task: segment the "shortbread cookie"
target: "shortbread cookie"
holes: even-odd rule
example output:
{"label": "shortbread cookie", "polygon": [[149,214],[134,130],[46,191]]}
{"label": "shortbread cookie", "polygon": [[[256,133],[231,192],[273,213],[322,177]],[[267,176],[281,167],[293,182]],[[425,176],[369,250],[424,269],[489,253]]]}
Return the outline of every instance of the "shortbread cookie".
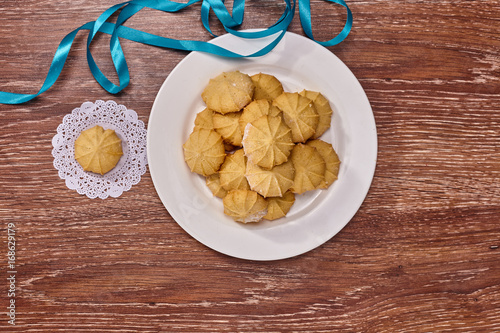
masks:
{"label": "shortbread cookie", "polygon": [[325,162],[316,148],[303,144],[297,144],[292,151],[290,158],[294,166],[295,170],[294,184],[291,188],[292,192],[300,194],[317,188],[325,178],[325,168],[326,170]]}
{"label": "shortbread cookie", "polygon": [[304,143],[314,135],[319,122],[319,116],[312,102],[309,98],[302,96],[298,93],[292,93],[284,92],[273,101],[273,105],[277,106],[283,112],[283,116],[286,123],[291,129],[294,142],[299,142]]}
{"label": "shortbread cookie", "polygon": [[275,220],[286,216],[289,211],[293,205],[295,201],[295,195],[291,191],[287,191],[282,197],[271,197],[266,199],[268,203],[267,213],[264,217],[264,219],[271,220]]}
{"label": "shortbread cookie", "polygon": [[330,128],[333,111],[328,100],[319,92],[304,90],[299,94],[312,100],[315,108],[319,116],[319,121],[314,134],[311,138],[315,139],[319,138],[326,130]]}
{"label": "shortbread cookie", "polygon": [[223,114],[230,112],[234,112],[239,111],[249,103],[251,102],[253,97],[255,86],[249,75],[236,71],[225,72],[210,80],[201,95],[208,108]]}
{"label": "shortbread cookie", "polygon": [[113,169],[117,164],[120,158],[123,154],[120,138],[117,135],[114,130],[108,129],[104,130],[103,127],[97,125],[82,132],[75,142],[74,146],[75,158],[85,171],[89,171],[103,175]]}
{"label": "shortbread cookie", "polygon": [[248,190],[234,190],[229,192],[223,199],[224,213],[231,217],[236,221],[244,223],[260,221],[267,213],[267,201],[256,192]]}
{"label": "shortbread cookie", "polygon": [[247,162],[246,173],[246,178],[252,190],[257,192],[264,197],[272,197],[283,196],[285,192],[289,190],[293,184],[295,174],[295,170],[290,159],[289,161],[273,167],[272,169],[265,169],[258,166],[249,161]]}
{"label": "shortbread cookie", "polygon": [[263,116],[246,125],[242,142],[245,155],[255,164],[269,169],[276,165],[286,162],[294,145],[292,141],[292,134],[290,128],[284,122],[281,116]]}
{"label": "shortbread cookie", "polygon": [[191,134],[186,142],[183,146],[185,159],[192,172],[200,174],[204,176],[208,176],[217,172],[218,171],[226,156],[222,137],[215,130],[201,129],[195,129]]}
{"label": "shortbread cookie", "polygon": [[277,97],[284,91],[283,87],[280,81],[274,76],[268,74],[261,73],[250,76],[255,86],[254,99],[266,99],[270,101],[274,100]]}
{"label": "shortbread cookie", "polygon": [[200,128],[208,129],[212,129],[214,128],[213,121],[213,111],[207,108],[205,108],[205,109],[197,114],[195,120],[194,119],[195,129]]}
{"label": "shortbread cookie", "polygon": [[323,181],[318,185],[318,188],[325,189],[329,187],[338,177],[340,162],[338,156],[330,143],[317,139],[308,141],[306,145],[316,148],[319,153],[325,161],[325,177]]}
{"label": "shortbread cookie", "polygon": [[210,189],[214,196],[221,198],[224,198],[227,193],[227,191],[221,186],[220,181],[220,176],[218,172],[206,177],[206,184],[209,189]]}
{"label": "shortbread cookie", "polygon": [[246,166],[247,158],[245,157],[242,148],[227,156],[219,171],[220,179],[220,183],[223,188],[228,191],[238,189],[250,189],[249,185],[245,176],[246,172]]}
{"label": "shortbread cookie", "polygon": [[225,142],[230,144],[234,146],[241,146],[242,135],[239,124],[239,120],[241,116],[242,112],[234,112],[221,115],[223,114],[215,113],[213,116],[213,124],[214,128],[223,138]]}
{"label": "shortbread cookie", "polygon": [[240,128],[243,135],[244,131],[247,124],[265,115],[277,116],[282,113],[277,107],[273,106],[271,102],[265,99],[261,99],[253,101],[244,108],[239,120]]}

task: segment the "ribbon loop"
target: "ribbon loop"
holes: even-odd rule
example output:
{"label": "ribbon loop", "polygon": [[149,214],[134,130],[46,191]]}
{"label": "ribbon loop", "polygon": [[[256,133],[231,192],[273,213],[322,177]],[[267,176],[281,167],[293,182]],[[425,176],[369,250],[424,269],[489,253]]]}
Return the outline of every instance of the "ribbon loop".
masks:
{"label": "ribbon loop", "polygon": [[301,24],[303,28],[304,32],[307,36],[321,45],[326,47],[331,46],[338,44],[344,40],[350,32],[352,25],[353,20],[352,13],[346,3],[342,0],[324,0],[326,1],[338,4],[346,8],[347,12],[347,19],[345,24],[341,32],[335,37],[327,41],[318,41],[314,39],[312,31],[312,18],[310,6],[310,0],[300,0],[299,5],[299,13]]}
{"label": "ribbon loop", "polygon": [[[234,0],[231,14],[222,0],[190,0],[186,3],[181,3],[169,0],[131,0],[110,7],[94,21],[89,22],[74,30],[64,37],[57,48],[44,83],[38,92],[34,94],[23,94],[0,91],[0,104],[20,104],[32,100],[50,88],[57,80],[63,68],[77,33],[82,30],[88,30],[87,45],[87,60],[91,73],[99,84],[108,92],[114,94],[124,89],[130,82],[129,70],[119,38],[160,47],[188,51],[199,51],[226,57],[257,57],[267,54],[277,45],[284,35],[293,19],[297,0],[285,0],[285,9],[280,18],[272,25],[267,28],[254,31],[240,31],[235,29],[240,28],[244,18],[245,0]],[[203,27],[214,36],[209,24],[209,17],[211,10],[222,25],[225,31],[241,38],[252,39],[273,36],[272,40],[265,46],[253,53],[246,55],[237,53],[211,43],[202,41],[173,39],[152,34],[124,26],[127,20],[144,8],[148,8],[169,13],[174,13],[201,1],[201,19]],[[310,0],[300,0],[299,7],[300,20],[305,34],[313,40],[324,46],[330,46],[338,44],[346,38],[352,27],[352,13],[344,0],[324,0],[344,6],[347,11],[347,20],[341,32],[329,41],[321,42],[314,39],[312,31]],[[119,81],[118,86],[110,81],[97,65],[90,50],[92,42],[98,33],[103,33],[111,35],[110,44],[110,53]],[[109,23],[108,19],[119,11],[116,23]]]}

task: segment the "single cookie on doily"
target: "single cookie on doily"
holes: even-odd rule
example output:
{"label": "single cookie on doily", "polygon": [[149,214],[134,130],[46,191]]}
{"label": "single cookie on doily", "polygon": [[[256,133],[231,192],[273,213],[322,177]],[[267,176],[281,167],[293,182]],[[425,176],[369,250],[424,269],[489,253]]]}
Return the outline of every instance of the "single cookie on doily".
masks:
{"label": "single cookie on doily", "polygon": [[267,201],[260,195],[256,192],[248,190],[234,190],[229,192],[223,199],[224,213],[229,216],[232,217],[235,221],[245,223],[260,221],[267,213]]}
{"label": "single cookie on doily", "polygon": [[204,176],[208,176],[217,172],[224,161],[226,155],[222,138],[215,130],[202,129],[200,128],[193,131],[186,142],[183,146],[185,160],[192,171]]}
{"label": "single cookie on doily", "polygon": [[316,148],[303,144],[297,144],[292,151],[290,158],[294,166],[295,171],[294,183],[290,190],[295,193],[300,194],[317,188],[325,178],[325,168],[326,170],[325,162]]}
{"label": "single cookie on doily", "polygon": [[239,111],[249,103],[251,102],[253,97],[255,86],[249,75],[236,71],[225,72],[210,80],[201,95],[208,108],[220,113],[224,114],[226,113]]}
{"label": "single cookie on doily", "polygon": [[213,119],[213,111],[207,108],[205,108],[205,109],[197,114],[194,121],[195,127],[193,128],[198,129],[196,128],[212,129],[214,128]]}
{"label": "single cookie on doily", "polygon": [[319,116],[315,108],[311,99],[303,96],[298,93],[294,93],[284,92],[273,101],[273,105],[277,106],[283,113],[283,117],[286,123],[291,129],[294,142],[299,142],[304,143],[314,135],[319,122]]}
{"label": "single cookie on doily", "polygon": [[311,138],[315,139],[319,138],[326,130],[330,128],[333,111],[328,100],[324,97],[321,93],[313,91],[303,90],[299,94],[308,98],[312,100],[314,106],[319,116],[319,121],[314,134]]}
{"label": "single cookie on doily", "polygon": [[239,120],[240,129],[242,134],[244,133],[244,130],[247,124],[265,115],[277,116],[281,114],[281,110],[274,106],[273,106],[271,102],[265,99],[260,99],[258,100],[254,100],[243,109],[241,116]]}
{"label": "single cookie on doily", "polygon": [[[146,142],[147,132],[144,124],[139,118],[136,112],[113,101],[106,101],[98,100],[94,102],[84,102],[80,107],[73,109],[71,113],[64,116],[62,122],[57,128],[57,132],[52,139],[54,164],[60,178],[65,180],[66,187],[92,199],[96,198],[105,199],[109,197],[119,197],[123,192],[127,191],[140,182],[141,176],[147,171]],[[85,165],[82,159],[89,158],[90,154],[82,153],[82,140],[87,135],[82,133],[96,126],[100,126],[104,129],[114,131],[116,136],[112,135],[104,140],[113,137],[111,145],[107,147],[105,143],[91,144],[93,147],[100,146],[100,150],[108,150],[112,147],[112,159],[118,159],[116,166],[104,173],[110,166],[103,168],[99,167],[93,172],[86,172],[76,158]],[[88,143],[96,138],[96,132],[88,138],[83,140]],[[103,131],[103,138],[107,135],[107,131]],[[123,155],[118,156],[120,147]],[[120,144],[117,139],[121,140]]]}
{"label": "single cookie on doily", "polygon": [[284,122],[281,116],[262,116],[246,126],[242,142],[245,155],[255,164],[269,169],[276,165],[286,162],[294,145],[292,141],[292,136],[290,128]]}
{"label": "single cookie on doily", "polygon": [[242,112],[233,112],[222,115],[224,114],[215,113],[213,116],[213,124],[214,128],[223,138],[225,142],[230,144],[234,146],[241,146],[242,142],[242,133],[240,129],[239,122]]}
{"label": "single cookie on doily", "polygon": [[228,192],[221,186],[220,181],[220,177],[219,173],[215,173],[211,175],[206,177],[206,184],[209,189],[210,189],[214,196],[221,198],[224,198]]}
{"label": "single cookie on doily", "polygon": [[285,192],[290,189],[294,182],[295,170],[292,162],[289,160],[270,169],[265,169],[258,166],[247,160],[246,174],[246,178],[252,190],[257,192],[264,197],[272,197],[283,196]]}
{"label": "single cookie on doily", "polygon": [[325,189],[329,187],[334,181],[338,179],[338,175],[340,163],[339,157],[338,156],[330,143],[317,139],[313,140],[309,140],[306,145],[316,148],[319,153],[325,161],[325,177],[323,181],[318,185],[318,188]]}
{"label": "single cookie on doily", "polygon": [[75,158],[85,171],[89,171],[103,175],[114,168],[123,154],[121,143],[121,139],[117,136],[114,130],[108,129],[104,130],[104,128],[98,125],[93,127],[82,132],[79,137],[75,140]]}
{"label": "single cookie on doily", "polygon": [[271,197],[266,199],[268,203],[268,212],[263,218],[269,220],[275,220],[279,218],[284,217],[289,212],[295,201],[295,195],[291,191],[287,191],[282,197]]}
{"label": "single cookie on doily", "polygon": [[249,185],[245,176],[246,168],[246,161],[247,159],[244,155],[243,149],[239,149],[233,153],[226,156],[226,158],[219,171],[220,183],[223,188],[228,191],[238,189],[250,189]]}
{"label": "single cookie on doily", "polygon": [[255,86],[254,99],[266,99],[272,101],[282,93],[285,92],[281,83],[276,77],[269,74],[261,73],[257,73],[259,74],[252,75],[251,78]]}

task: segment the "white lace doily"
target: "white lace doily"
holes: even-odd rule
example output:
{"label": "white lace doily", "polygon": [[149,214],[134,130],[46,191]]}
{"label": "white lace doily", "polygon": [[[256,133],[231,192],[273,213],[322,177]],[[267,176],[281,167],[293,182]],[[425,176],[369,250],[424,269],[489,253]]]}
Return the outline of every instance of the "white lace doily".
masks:
{"label": "white lace doily", "polygon": [[[94,103],[88,102],[83,103],[80,108],[74,109],[71,114],[64,116],[63,121],[57,128],[57,134],[52,138],[54,166],[58,171],[59,177],[65,180],[67,187],[76,191],[80,194],[85,195],[90,198],[99,198],[104,199],[109,196],[117,197],[139,182],[141,177],[146,171],[147,160],[146,151],[146,130],[143,121],[139,120],[136,112],[114,102],[98,100]],[[90,128],[99,125],[106,129],[113,129],[122,141],[123,155],[114,169],[103,175],[84,171],[74,156],[74,143],[82,131]]]}

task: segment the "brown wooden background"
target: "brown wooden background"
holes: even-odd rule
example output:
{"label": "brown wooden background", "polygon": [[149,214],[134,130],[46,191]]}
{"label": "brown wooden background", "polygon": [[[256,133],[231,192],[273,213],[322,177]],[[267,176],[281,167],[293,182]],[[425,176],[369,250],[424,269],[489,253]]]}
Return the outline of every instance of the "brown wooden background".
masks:
{"label": "brown wooden background", "polygon": [[[0,254],[0,331],[49,332],[500,332],[500,2],[488,0],[369,1],[347,0],[354,16],[354,28],[344,43],[328,48],[349,66],[366,91],[377,121],[379,144],[378,164],[372,186],[359,212],[340,233],[324,245],[300,257],[274,262],[241,261],[212,251],[189,236],[170,217],[157,196],[148,172],[139,184],[117,199],[91,200],[66,188],[53,166],[51,140],[63,116],[86,100],[112,99],[137,111],[146,124],[156,93],[167,76],[186,53],[121,41],[131,70],[131,86],[116,96],[107,94],[90,75],[85,58],[86,33],[79,33],[59,82],[54,87],[32,102],[16,106],[0,105]],[[65,34],[84,23],[96,19],[100,13],[117,2],[110,0],[0,0],[0,90],[33,93],[41,86],[56,47]],[[128,26],[167,36],[210,40],[199,21],[199,4],[173,16],[146,10],[129,21]],[[7,225],[14,221],[17,231],[16,328],[7,324]],[[346,12],[340,7],[319,0],[311,2],[317,39],[330,39],[341,28]],[[279,0],[248,0],[244,28],[269,26],[280,16],[284,6]],[[112,73],[106,36],[92,49],[103,71]],[[298,14],[289,30],[302,34]]]}

